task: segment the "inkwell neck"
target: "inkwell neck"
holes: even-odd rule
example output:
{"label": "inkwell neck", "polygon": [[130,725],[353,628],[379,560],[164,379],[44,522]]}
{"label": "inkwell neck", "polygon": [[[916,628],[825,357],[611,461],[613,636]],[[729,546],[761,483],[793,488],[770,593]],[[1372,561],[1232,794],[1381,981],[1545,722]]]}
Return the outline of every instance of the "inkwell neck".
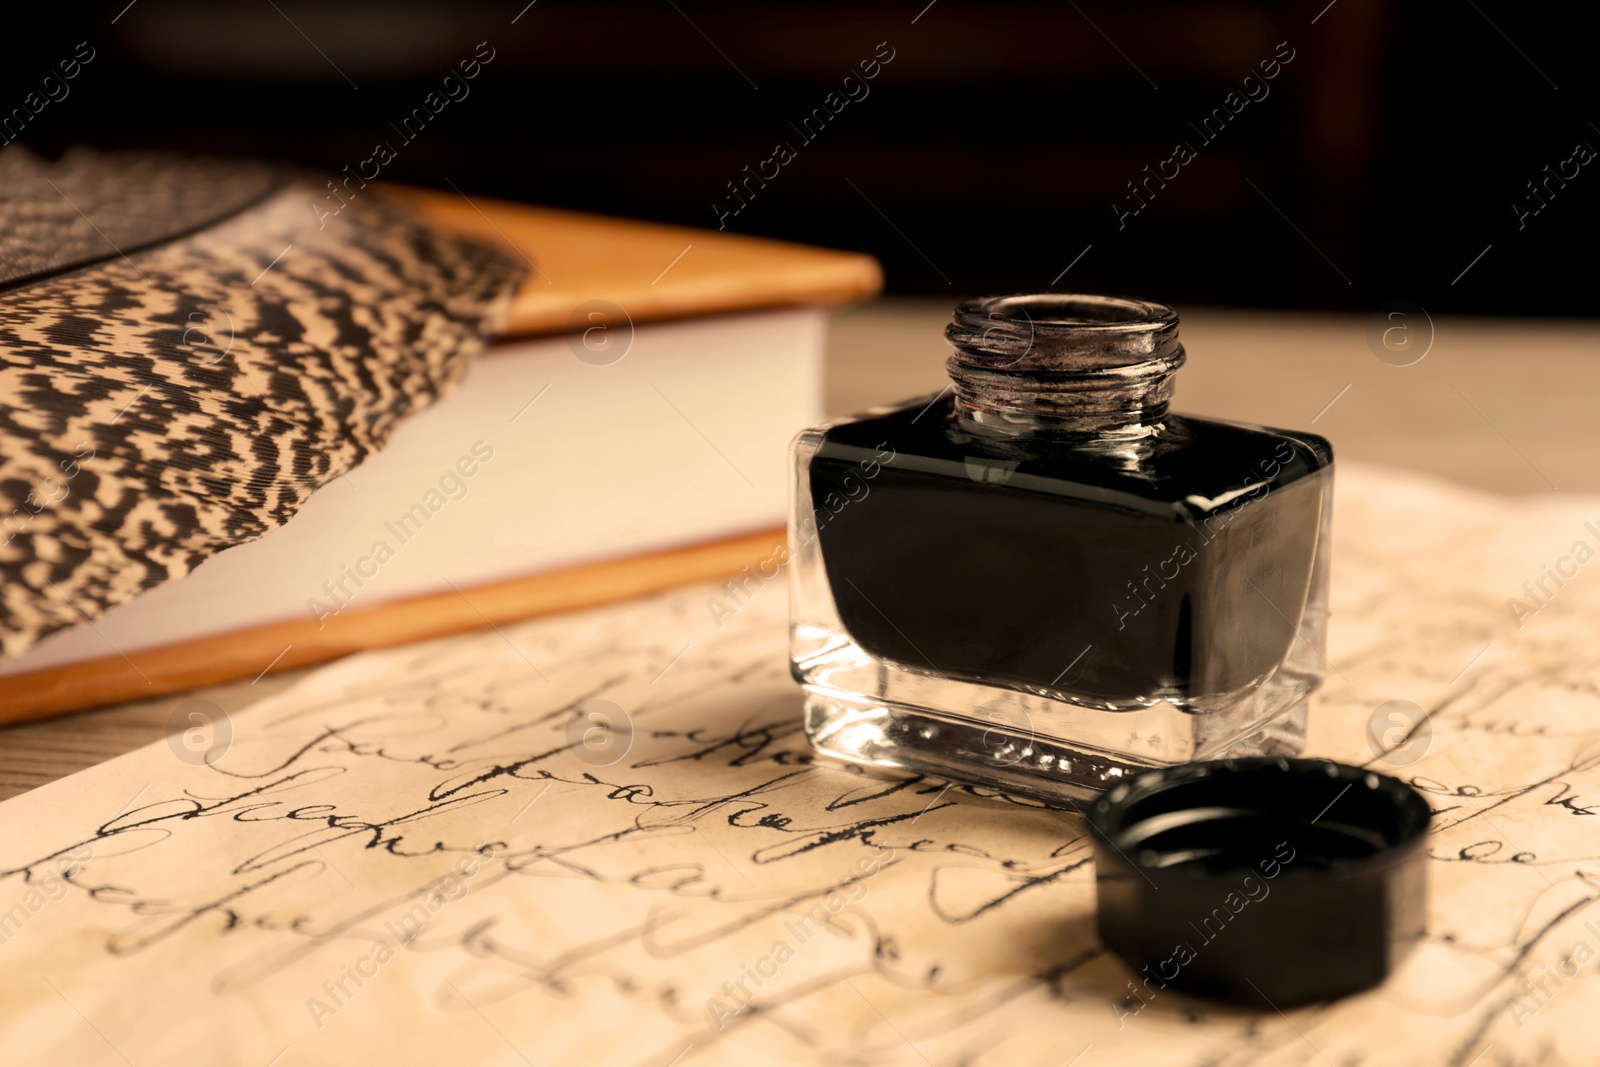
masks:
{"label": "inkwell neck", "polygon": [[970,431],[1012,435],[1047,434],[1115,440],[1144,437],[1158,430],[1166,415],[1173,388],[1173,375],[1186,356],[1178,338],[1178,315],[1169,306],[1145,301],[1080,294],[1037,294],[976,299],[959,304],[945,333],[953,349],[946,368],[954,386],[957,420]]}

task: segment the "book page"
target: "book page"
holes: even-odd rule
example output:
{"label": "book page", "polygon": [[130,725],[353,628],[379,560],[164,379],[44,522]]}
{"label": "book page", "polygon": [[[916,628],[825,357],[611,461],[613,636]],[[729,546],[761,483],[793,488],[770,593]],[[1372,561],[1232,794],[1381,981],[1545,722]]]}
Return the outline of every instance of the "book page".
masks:
{"label": "book page", "polygon": [[1338,474],[1329,678],[1313,701],[1308,754],[1368,765],[1414,783],[1433,805],[1429,936],[1381,989],[1286,1013],[1248,1012],[1142,986],[1095,939],[1093,863],[1080,816],[929,780],[814,763],[785,657],[787,588],[775,562],[740,582],[349,658],[248,709],[188,708],[189,731],[0,805],[0,1063],[281,1065],[371,1063],[729,1065],[759,1063],[1176,1065],[1593,1063],[1600,1055],[1600,908],[1600,669],[1599,497],[1501,498],[1353,465]]}

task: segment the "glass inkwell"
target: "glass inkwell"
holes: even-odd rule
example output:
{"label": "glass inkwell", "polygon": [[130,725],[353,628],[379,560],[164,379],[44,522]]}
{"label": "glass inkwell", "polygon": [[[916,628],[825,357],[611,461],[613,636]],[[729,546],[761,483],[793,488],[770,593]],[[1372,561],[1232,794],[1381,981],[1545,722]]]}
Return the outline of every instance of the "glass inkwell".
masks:
{"label": "glass inkwell", "polygon": [[1052,801],[1091,797],[1142,771],[1206,758],[1299,754],[1305,737],[1306,699],[1323,681],[1333,451],[1321,436],[1168,413],[1174,375],[1185,359],[1175,311],[1157,303],[1101,296],[1049,294],[986,298],[962,303],[948,329],[950,386],[943,392],[804,430],[792,443],[791,670],[806,692],[806,734],[819,752],[856,763],[928,774]]}

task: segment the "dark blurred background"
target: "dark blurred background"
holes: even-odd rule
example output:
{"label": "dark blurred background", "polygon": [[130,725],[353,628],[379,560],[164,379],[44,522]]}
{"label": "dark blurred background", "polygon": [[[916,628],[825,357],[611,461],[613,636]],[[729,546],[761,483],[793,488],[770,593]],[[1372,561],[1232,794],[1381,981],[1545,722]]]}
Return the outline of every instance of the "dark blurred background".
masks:
{"label": "dark blurred background", "polygon": [[[117,0],[13,17],[0,44],[0,136],[53,155],[74,142],[274,156],[330,169],[360,168],[381,141],[395,151],[381,178],[518,200],[709,227],[737,205],[727,187],[765,166],[770,179],[724,220],[728,230],[869,251],[884,261],[890,292],[933,294],[1072,287],[1148,294],[1168,301],[1367,310],[1393,298],[1463,313],[1590,315],[1600,161],[1580,166],[1574,147],[1600,148],[1593,53],[1587,34],[1538,6],[1495,0],[1403,5],[1361,0],[1280,5],[1233,2],[1055,4],[958,0],[744,5],[707,0],[443,2]],[[493,57],[434,115],[424,101],[473,54]],[[93,56],[63,83],[58,68],[86,43]],[[843,80],[891,51],[869,82]],[[763,164],[782,141],[796,152],[785,164]],[[1181,141],[1196,152],[1188,163],[1165,163]],[[805,137],[796,127],[817,108],[826,110]],[[1267,82],[1260,65],[1292,53]]]}

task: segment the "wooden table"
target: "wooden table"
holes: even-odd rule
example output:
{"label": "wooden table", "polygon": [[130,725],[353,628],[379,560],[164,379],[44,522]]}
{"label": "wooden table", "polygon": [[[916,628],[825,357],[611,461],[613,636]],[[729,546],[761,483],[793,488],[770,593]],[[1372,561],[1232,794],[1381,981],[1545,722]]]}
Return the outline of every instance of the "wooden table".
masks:
{"label": "wooden table", "polygon": [[[1407,317],[1188,309],[1182,330],[1190,361],[1179,377],[1177,409],[1223,418],[1315,430],[1332,439],[1341,458],[1408,468],[1475,487],[1511,494],[1600,490],[1593,410],[1600,405],[1600,326],[1585,322]],[[0,730],[0,800],[164,737],[173,710],[187,700],[201,698],[232,712],[286,687],[306,672],[297,671]],[[885,300],[839,314],[829,343],[827,408],[835,414],[944,387],[946,300]],[[1385,329],[1392,345],[1414,345],[1397,353],[1381,345]]]}

